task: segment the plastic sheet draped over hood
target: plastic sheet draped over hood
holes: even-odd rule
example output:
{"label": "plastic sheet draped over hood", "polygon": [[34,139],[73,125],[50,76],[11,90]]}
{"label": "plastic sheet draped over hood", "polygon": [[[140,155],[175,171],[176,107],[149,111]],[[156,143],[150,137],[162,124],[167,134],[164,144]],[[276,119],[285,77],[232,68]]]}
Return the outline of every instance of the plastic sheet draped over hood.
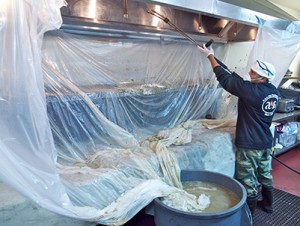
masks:
{"label": "plastic sheet draped over hood", "polygon": [[[125,222],[156,197],[171,195],[182,191],[168,184],[164,174],[160,170],[157,154],[151,146],[139,145],[146,137],[154,135],[163,129],[175,127],[185,122],[202,118],[207,114],[218,116],[228,107],[223,98],[227,97],[218,86],[206,58],[193,46],[184,42],[164,41],[159,42],[118,40],[110,41],[55,32],[43,36],[45,31],[59,28],[61,21],[59,8],[63,5],[63,1],[23,1],[1,1],[0,12],[0,52],[5,53],[0,62],[0,179],[43,207],[60,214],[80,219],[107,224],[121,224]],[[289,33],[282,33],[268,29],[260,28],[261,32],[255,44],[265,43],[264,39],[272,40],[277,36],[278,51],[287,55],[286,42],[280,35],[287,37]],[[191,125],[185,123],[179,130],[181,135],[162,139],[159,149],[165,151],[170,145],[189,142]],[[223,45],[214,45],[216,56],[221,59],[225,52]],[[261,55],[254,51],[252,57],[265,56],[266,48],[260,48]],[[294,38],[287,45],[298,43],[298,35],[290,34]],[[274,58],[273,65],[278,66],[283,60]],[[292,60],[289,56],[285,64]]]}
{"label": "plastic sheet draped over hood", "polygon": [[64,212],[62,206],[69,202],[68,198],[57,174],[55,164],[57,156],[54,147],[48,119],[45,107],[45,99],[41,66],[41,43],[44,32],[50,29],[57,29],[61,23],[59,8],[63,5],[62,1],[13,1],[3,0],[0,5],[0,50],[2,54],[0,64],[1,64],[0,77],[0,110],[1,114],[0,121],[1,173],[1,179],[11,185],[17,190],[46,207],[53,210]]}
{"label": "plastic sheet draped over hood", "polygon": [[279,30],[271,28],[267,21],[263,26],[261,23],[258,32],[256,41],[250,55],[248,64],[248,68],[250,68],[256,60],[263,60],[272,64],[273,64],[276,70],[276,74],[272,82],[277,88],[285,74],[298,52],[300,48],[300,26],[299,22],[293,22],[284,30]]}
{"label": "plastic sheet draped over hood", "polygon": [[[126,41],[122,40],[114,41],[100,40],[57,32],[45,36],[43,53],[48,109],[51,118],[55,119],[59,109],[61,117],[67,118],[69,114],[83,117],[95,115],[94,108],[113,123],[106,126],[98,117],[69,121],[74,125],[64,126],[65,134],[75,134],[74,128],[78,129],[77,133],[81,138],[86,137],[86,141],[108,144],[109,139],[116,139],[120,137],[125,137],[125,133],[132,134],[139,141],[143,140],[146,136],[156,134],[160,129],[172,127],[188,120],[202,118],[207,114],[217,114],[218,107],[216,103],[221,97],[222,89],[218,88],[216,80],[210,67],[206,60],[193,45],[177,42]],[[89,104],[82,96],[78,95],[80,91],[93,101]],[[113,125],[121,127],[114,131],[107,129]],[[222,46],[215,45],[216,53],[221,52]],[[124,147],[127,145],[111,140],[115,144]],[[117,137],[113,133],[120,133],[122,127],[125,131]],[[57,120],[53,122],[60,127]],[[105,140],[102,133],[106,133]],[[64,75],[66,79],[60,79]],[[64,124],[63,120],[60,124]]]}

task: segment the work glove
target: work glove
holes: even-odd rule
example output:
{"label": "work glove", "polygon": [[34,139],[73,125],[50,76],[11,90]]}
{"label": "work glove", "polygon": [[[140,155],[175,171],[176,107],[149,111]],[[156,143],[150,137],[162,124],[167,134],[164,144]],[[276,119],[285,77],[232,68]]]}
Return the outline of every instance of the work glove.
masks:
{"label": "work glove", "polygon": [[204,43],[202,47],[198,46],[198,48],[200,51],[201,52],[207,56],[208,57],[210,55],[214,55],[214,51],[212,47],[211,46],[207,47],[205,45]]}

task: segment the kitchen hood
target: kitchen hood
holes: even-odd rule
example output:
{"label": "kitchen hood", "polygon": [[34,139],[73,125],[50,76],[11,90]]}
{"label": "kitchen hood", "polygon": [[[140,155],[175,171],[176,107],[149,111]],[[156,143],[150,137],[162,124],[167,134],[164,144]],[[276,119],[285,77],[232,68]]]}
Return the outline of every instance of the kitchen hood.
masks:
{"label": "kitchen hood", "polygon": [[[255,40],[258,26],[258,19],[257,14],[253,11],[221,1],[213,0],[197,1],[199,0],[162,0],[158,1],[144,0],[67,0],[68,5],[61,9],[63,20],[62,29],[66,32],[78,34],[96,36],[102,38],[117,39],[145,39],[166,40],[170,39],[187,40],[181,34],[164,21],[148,13],[149,10],[154,10],[165,17],[184,32],[197,41],[207,41],[212,39],[216,42],[223,43],[232,42],[251,41]],[[275,27],[284,29],[289,23],[289,21],[273,17],[268,17]]]}

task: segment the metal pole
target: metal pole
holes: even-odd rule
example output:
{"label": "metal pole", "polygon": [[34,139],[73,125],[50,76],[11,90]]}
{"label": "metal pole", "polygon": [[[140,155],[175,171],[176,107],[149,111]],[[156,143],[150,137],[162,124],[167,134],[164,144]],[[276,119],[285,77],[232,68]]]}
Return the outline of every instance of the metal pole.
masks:
{"label": "metal pole", "polygon": [[[153,10],[148,10],[147,12],[152,15],[157,17],[162,20],[173,28],[189,40],[196,45],[200,47],[202,47],[202,45],[201,45],[195,41],[192,37],[187,34],[181,29],[179,28],[174,24],[167,18]],[[218,59],[214,56],[215,59],[218,63],[221,66],[231,74],[234,73],[230,71],[226,65],[225,65]],[[208,47],[215,41],[212,39],[206,43],[205,46]]]}

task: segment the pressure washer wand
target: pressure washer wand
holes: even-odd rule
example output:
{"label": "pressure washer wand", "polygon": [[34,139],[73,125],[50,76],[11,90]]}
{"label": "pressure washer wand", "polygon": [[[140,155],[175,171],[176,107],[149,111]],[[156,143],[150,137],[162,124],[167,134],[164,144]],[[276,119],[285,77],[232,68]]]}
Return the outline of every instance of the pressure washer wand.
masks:
{"label": "pressure washer wand", "polygon": [[[165,17],[157,12],[153,10],[148,10],[147,12],[152,15],[157,17],[162,20],[173,28],[177,31],[183,36],[187,38],[189,40],[196,45],[200,47],[202,47],[202,45],[201,45],[195,41],[192,37],[187,34],[181,29],[179,28],[174,24],[166,17]],[[218,63],[221,66],[231,74],[234,73],[230,71],[226,65],[225,65],[218,59],[214,56],[215,59]],[[209,47],[214,41],[215,40],[211,39],[204,45],[207,47]]]}
{"label": "pressure washer wand", "polygon": [[[173,28],[189,40],[196,45],[200,47],[202,47],[202,45],[201,45],[195,41],[192,37],[187,34],[181,29],[179,28],[174,24],[166,17],[165,17],[162,15],[153,10],[148,10],[147,12],[152,15],[157,17],[162,20]],[[205,44],[206,47],[208,47],[214,42],[212,38],[210,41]]]}

